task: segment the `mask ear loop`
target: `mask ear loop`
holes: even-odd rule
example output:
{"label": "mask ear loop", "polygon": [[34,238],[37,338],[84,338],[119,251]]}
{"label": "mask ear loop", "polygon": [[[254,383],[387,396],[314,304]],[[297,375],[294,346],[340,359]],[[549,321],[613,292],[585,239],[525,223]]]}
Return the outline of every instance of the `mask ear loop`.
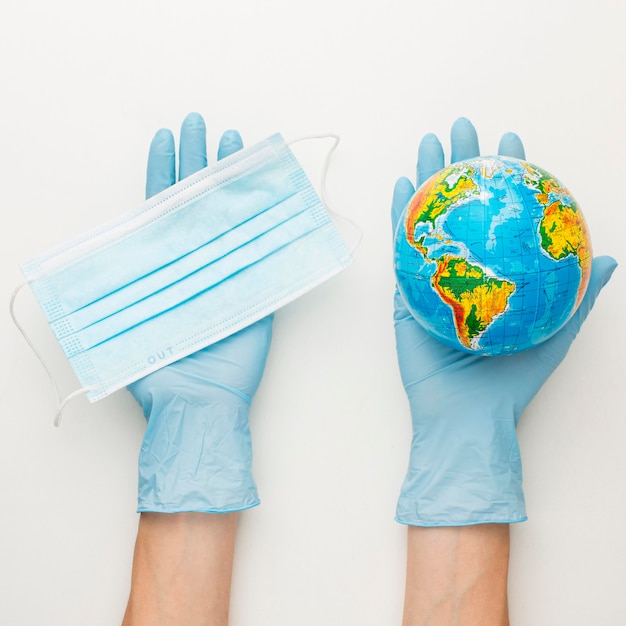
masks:
{"label": "mask ear loop", "polygon": [[63,399],[61,395],[55,380],[50,370],[45,363],[43,358],[21,324],[19,323],[15,314],[14,305],[17,295],[22,288],[27,284],[26,280],[16,287],[11,296],[9,307],[11,317],[15,325],[39,361],[47,375],[53,388],[56,397],[57,407],[53,421],[55,428],[60,425],[61,418],[63,411],[68,403],[74,398],[94,389],[94,387],[84,387],[74,391]]}
{"label": "mask ear loop", "polygon": [[356,222],[334,210],[328,197],[327,182],[327,176],[333,154],[340,142],[340,135],[333,133],[325,133],[323,134],[313,134],[300,137],[287,142],[288,145],[311,139],[333,139],[334,141],[325,158],[322,169],[320,187],[320,193],[321,199],[328,212],[347,223],[357,232],[357,239],[353,246],[349,250],[351,256],[361,243],[363,236],[362,228]]}

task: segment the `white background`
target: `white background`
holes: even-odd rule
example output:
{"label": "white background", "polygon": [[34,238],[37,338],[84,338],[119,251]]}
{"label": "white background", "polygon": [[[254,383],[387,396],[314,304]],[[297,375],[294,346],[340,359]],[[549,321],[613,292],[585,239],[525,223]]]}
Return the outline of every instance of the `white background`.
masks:
{"label": "white background", "polygon": [[[54,399],[47,377],[9,318],[7,301],[21,277],[17,264],[134,206],[142,200],[148,144],[155,130],[166,125],[176,132],[186,112],[199,111],[206,117],[210,150],[224,129],[235,127],[249,144],[280,130],[287,138],[334,131],[343,137],[327,179],[335,209],[360,224],[365,235],[350,269],[278,313],[267,372],[252,411],[256,479],[264,503],[241,516],[232,604],[232,626],[390,626],[401,623],[406,530],[392,520],[408,457],[411,423],[398,373],[392,327],[393,279],[389,219],[391,192],[398,175],[413,176],[418,141],[425,132],[437,132],[448,151],[450,126],[458,116],[468,116],[478,129],[483,154],[494,153],[501,133],[514,129],[524,140],[529,158],[566,182],[585,212],[596,252],[624,260],[625,9],[621,0],[434,1],[255,1],[4,0],[0,24],[0,191],[2,204],[0,402],[0,626],[108,626],[120,623],[126,601],[136,524],[136,461],[145,423],[139,409],[125,390],[91,406],[83,397],[69,405],[59,430],[52,427]],[[513,527],[510,590],[513,626],[620,626],[626,624],[626,504],[623,391],[625,274],[622,266],[602,294],[566,360],[528,408],[519,427],[530,521]],[[17,313],[50,362],[65,393],[77,386],[27,288],[17,300]],[[316,182],[327,145],[321,142],[297,147],[308,171]]]}

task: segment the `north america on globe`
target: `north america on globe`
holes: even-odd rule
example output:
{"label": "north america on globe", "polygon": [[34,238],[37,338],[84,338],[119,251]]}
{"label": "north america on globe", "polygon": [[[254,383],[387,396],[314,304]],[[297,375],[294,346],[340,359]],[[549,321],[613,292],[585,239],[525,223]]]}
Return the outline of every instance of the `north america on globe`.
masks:
{"label": "north america on globe", "polygon": [[398,288],[410,312],[427,331],[448,345],[469,352],[490,355],[509,354],[538,345],[557,332],[576,310],[586,290],[591,270],[592,254],[588,229],[581,210],[566,187],[546,171],[525,161],[508,157],[478,157],[452,164],[438,172],[421,185],[405,209],[395,237],[395,266]]}

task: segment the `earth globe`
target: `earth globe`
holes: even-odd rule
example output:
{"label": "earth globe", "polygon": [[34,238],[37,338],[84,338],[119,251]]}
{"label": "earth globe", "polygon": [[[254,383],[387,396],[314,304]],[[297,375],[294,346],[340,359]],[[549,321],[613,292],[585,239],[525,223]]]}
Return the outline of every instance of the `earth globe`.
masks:
{"label": "earth globe", "polygon": [[562,328],[575,312],[585,293],[591,272],[592,252],[588,229],[578,204],[564,185],[548,172],[526,161],[510,157],[490,156],[456,162],[436,173],[419,187],[405,209],[395,232],[395,272],[399,292],[412,315],[427,332],[447,345],[465,352],[489,356],[507,355],[531,348],[547,340]]}

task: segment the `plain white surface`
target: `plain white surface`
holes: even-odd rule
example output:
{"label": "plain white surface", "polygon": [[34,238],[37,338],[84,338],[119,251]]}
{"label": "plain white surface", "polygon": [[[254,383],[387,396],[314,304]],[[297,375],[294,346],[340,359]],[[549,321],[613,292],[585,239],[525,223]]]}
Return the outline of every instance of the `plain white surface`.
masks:
{"label": "plain white surface", "polygon": [[[225,128],[238,128],[249,144],[278,131],[288,137],[334,131],[343,137],[329,174],[329,192],[337,211],[359,222],[365,234],[353,267],[278,313],[268,369],[252,411],[255,470],[263,505],[242,515],[232,601],[232,626],[390,626],[400,623],[403,592],[405,529],[392,519],[408,456],[410,433],[408,408],[397,371],[393,333],[389,204],[396,177],[413,176],[418,142],[425,132],[437,132],[448,150],[449,125],[462,114],[476,125],[484,155],[495,151],[501,133],[513,129],[523,138],[529,158],[568,184],[586,214],[596,253],[624,258],[625,41],[626,10],[620,0],[425,2],[381,1],[296,3],[283,0],[214,2],[5,0],[0,25],[0,179],[2,183],[2,313],[0,495],[0,625],[5,626],[108,626],[120,623],[126,601],[135,531],[136,461],[145,421],[129,395],[124,391],[93,405],[80,398],[69,406],[60,429],[52,428],[53,396],[46,376],[10,320],[7,301],[21,277],[17,264],[130,208],[142,200],[148,143],[159,126],[177,131],[185,113],[196,110],[205,116],[211,150]],[[625,280],[622,266],[602,294],[568,356],[525,413],[519,429],[530,521],[513,527],[510,589],[513,626],[620,626],[626,624],[626,564],[623,385]],[[18,301],[18,313],[46,354],[66,392],[76,384],[26,289]],[[297,147],[314,181],[326,147],[320,142]]]}

